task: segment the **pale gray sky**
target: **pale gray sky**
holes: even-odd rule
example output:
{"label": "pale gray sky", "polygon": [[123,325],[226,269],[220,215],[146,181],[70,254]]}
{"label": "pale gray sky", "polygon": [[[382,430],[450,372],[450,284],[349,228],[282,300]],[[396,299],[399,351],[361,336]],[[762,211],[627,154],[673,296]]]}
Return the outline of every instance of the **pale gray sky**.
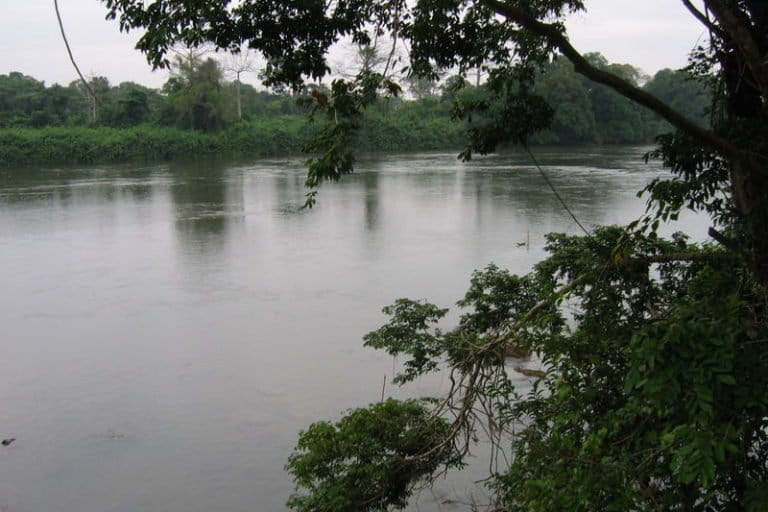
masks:
{"label": "pale gray sky", "polygon": [[[705,33],[678,0],[587,0],[588,11],[569,19],[568,27],[572,42],[581,52],[600,51],[612,62],[630,63],[651,74],[662,68],[678,68],[685,65],[688,52]],[[105,75],[113,84],[129,80],[153,87],[160,87],[168,77],[165,71],[152,72],[143,55],[133,48],[138,35],[120,33],[116,22],[104,20],[106,9],[98,0],[58,0],[70,43],[78,63],[85,74]],[[0,0],[0,75],[17,70],[49,83],[68,83],[76,77],[60,36],[52,0]],[[255,75],[243,80],[255,83]]]}

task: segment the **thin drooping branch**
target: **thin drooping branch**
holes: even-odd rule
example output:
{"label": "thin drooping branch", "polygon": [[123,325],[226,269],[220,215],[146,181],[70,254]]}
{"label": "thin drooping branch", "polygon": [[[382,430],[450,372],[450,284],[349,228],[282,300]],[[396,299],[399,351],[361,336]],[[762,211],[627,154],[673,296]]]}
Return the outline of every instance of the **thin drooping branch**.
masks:
{"label": "thin drooping branch", "polygon": [[496,0],[481,0],[482,3],[507,19],[544,38],[555,47],[574,65],[575,71],[595,82],[605,85],[618,93],[658,114],[675,127],[705,145],[716,149],[731,158],[738,158],[741,152],[738,147],[727,140],[693,122],[656,97],[614,74],[601,69],[591,64],[574,48],[558,26],[541,22],[521,8]]}
{"label": "thin drooping branch", "polygon": [[710,20],[707,16],[694,6],[690,0],[681,0],[684,5],[692,15],[704,25],[709,31],[717,34],[722,37],[723,31]]}
{"label": "thin drooping branch", "polygon": [[747,66],[751,72],[763,99],[764,106],[768,107],[768,63],[762,55],[749,27],[721,0],[705,0],[706,5],[716,18],[725,32],[729,35],[741,52]]}
{"label": "thin drooping branch", "polygon": [[94,113],[94,117],[93,121],[95,121],[95,112],[96,96],[89,83],[85,79],[78,66],[73,56],[64,28],[58,5],[58,1],[54,0],[54,6],[61,34],[71,62],[75,69],[83,85],[90,96],[93,103]]}
{"label": "thin drooping branch", "polygon": [[566,211],[571,217],[577,225],[584,233],[587,237],[591,236],[590,232],[583,225],[578,218],[570,208],[541,167],[533,153],[530,149],[526,147],[526,150],[543,179]]}

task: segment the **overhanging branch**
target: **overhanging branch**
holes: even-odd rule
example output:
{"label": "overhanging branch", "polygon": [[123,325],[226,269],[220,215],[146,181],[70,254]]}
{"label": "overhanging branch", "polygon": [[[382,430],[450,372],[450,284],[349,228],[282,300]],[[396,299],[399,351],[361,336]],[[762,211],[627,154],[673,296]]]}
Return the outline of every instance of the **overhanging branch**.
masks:
{"label": "overhanging branch", "polygon": [[54,0],[54,5],[60,31],[68,54],[71,62],[79,77],[86,91],[90,96],[92,103],[92,120],[94,123],[96,119],[95,108],[96,108],[97,98],[93,90],[88,82],[84,77],[77,64],[72,53],[64,28],[57,0]]}
{"label": "overhanging branch", "polygon": [[694,6],[690,0],[681,0],[684,5],[694,17],[702,23],[710,32],[718,34],[719,36],[723,36],[723,31],[710,20],[710,19]]}
{"label": "overhanging branch", "polygon": [[521,8],[496,0],[481,0],[482,3],[507,19],[536,34],[547,39],[553,45],[574,65],[575,71],[596,82],[607,86],[623,96],[655,112],[675,127],[702,143],[718,150],[728,157],[737,158],[741,152],[734,144],[711,131],[699,126],[654,96],[612,73],[596,67],[587,61],[571,44],[557,26],[539,21]]}

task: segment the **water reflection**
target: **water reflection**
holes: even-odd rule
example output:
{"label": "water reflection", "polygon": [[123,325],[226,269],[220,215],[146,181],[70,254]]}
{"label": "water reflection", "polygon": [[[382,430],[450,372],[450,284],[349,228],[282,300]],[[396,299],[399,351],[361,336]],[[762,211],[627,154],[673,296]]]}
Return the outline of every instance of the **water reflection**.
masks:
{"label": "water reflection", "polygon": [[361,173],[359,181],[362,183],[363,191],[365,227],[367,231],[372,232],[376,230],[379,220],[379,203],[380,199],[379,184],[379,173],[374,170],[373,171]]}
{"label": "water reflection", "polygon": [[236,228],[245,222],[243,175],[238,172],[229,173],[227,163],[215,160],[199,162],[192,162],[170,165],[169,172],[173,181],[170,194],[175,216],[175,230],[181,253],[192,260],[210,261],[214,261],[223,255],[235,233]]}
{"label": "water reflection", "polygon": [[305,175],[303,170],[298,162],[280,161],[274,163],[270,162],[268,163],[275,166],[271,168],[280,171],[270,177],[274,182],[275,197],[274,200],[276,209],[281,213],[285,214],[296,213],[300,211],[303,204],[307,190],[304,186]]}

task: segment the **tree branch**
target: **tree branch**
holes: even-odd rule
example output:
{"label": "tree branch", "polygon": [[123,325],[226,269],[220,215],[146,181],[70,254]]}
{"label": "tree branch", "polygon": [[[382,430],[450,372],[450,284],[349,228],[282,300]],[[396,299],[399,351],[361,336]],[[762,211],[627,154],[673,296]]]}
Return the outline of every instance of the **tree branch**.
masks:
{"label": "tree branch", "polygon": [[90,96],[93,103],[93,117],[92,121],[95,122],[95,106],[97,102],[97,98],[93,90],[82,74],[75,60],[70,47],[64,28],[58,5],[58,1],[54,0],[55,11],[63,40],[71,62],[77,73],[85,89]]}
{"label": "tree branch", "polygon": [[726,248],[732,251],[736,251],[739,249],[735,243],[713,227],[709,227],[708,232],[709,236]]}
{"label": "tree branch", "polygon": [[717,34],[722,37],[724,35],[723,31],[719,27],[712,23],[710,19],[694,6],[690,0],[681,0],[685,7],[690,11],[692,15],[700,21],[708,30]]}
{"label": "tree branch", "polygon": [[718,20],[722,28],[735,43],[741,52],[747,66],[750,70],[761,94],[764,106],[768,109],[768,65],[765,61],[749,27],[721,0],[705,0],[705,4]]}
{"label": "tree branch", "polygon": [[735,145],[711,131],[697,125],[654,96],[613,74],[592,65],[573,47],[567,38],[556,25],[543,23],[520,8],[497,0],[481,0],[482,3],[499,14],[538,35],[545,38],[559,50],[574,66],[576,71],[593,81],[607,86],[623,96],[655,112],[674,126],[697,140],[701,143],[714,148],[731,158],[738,158],[741,152]]}

